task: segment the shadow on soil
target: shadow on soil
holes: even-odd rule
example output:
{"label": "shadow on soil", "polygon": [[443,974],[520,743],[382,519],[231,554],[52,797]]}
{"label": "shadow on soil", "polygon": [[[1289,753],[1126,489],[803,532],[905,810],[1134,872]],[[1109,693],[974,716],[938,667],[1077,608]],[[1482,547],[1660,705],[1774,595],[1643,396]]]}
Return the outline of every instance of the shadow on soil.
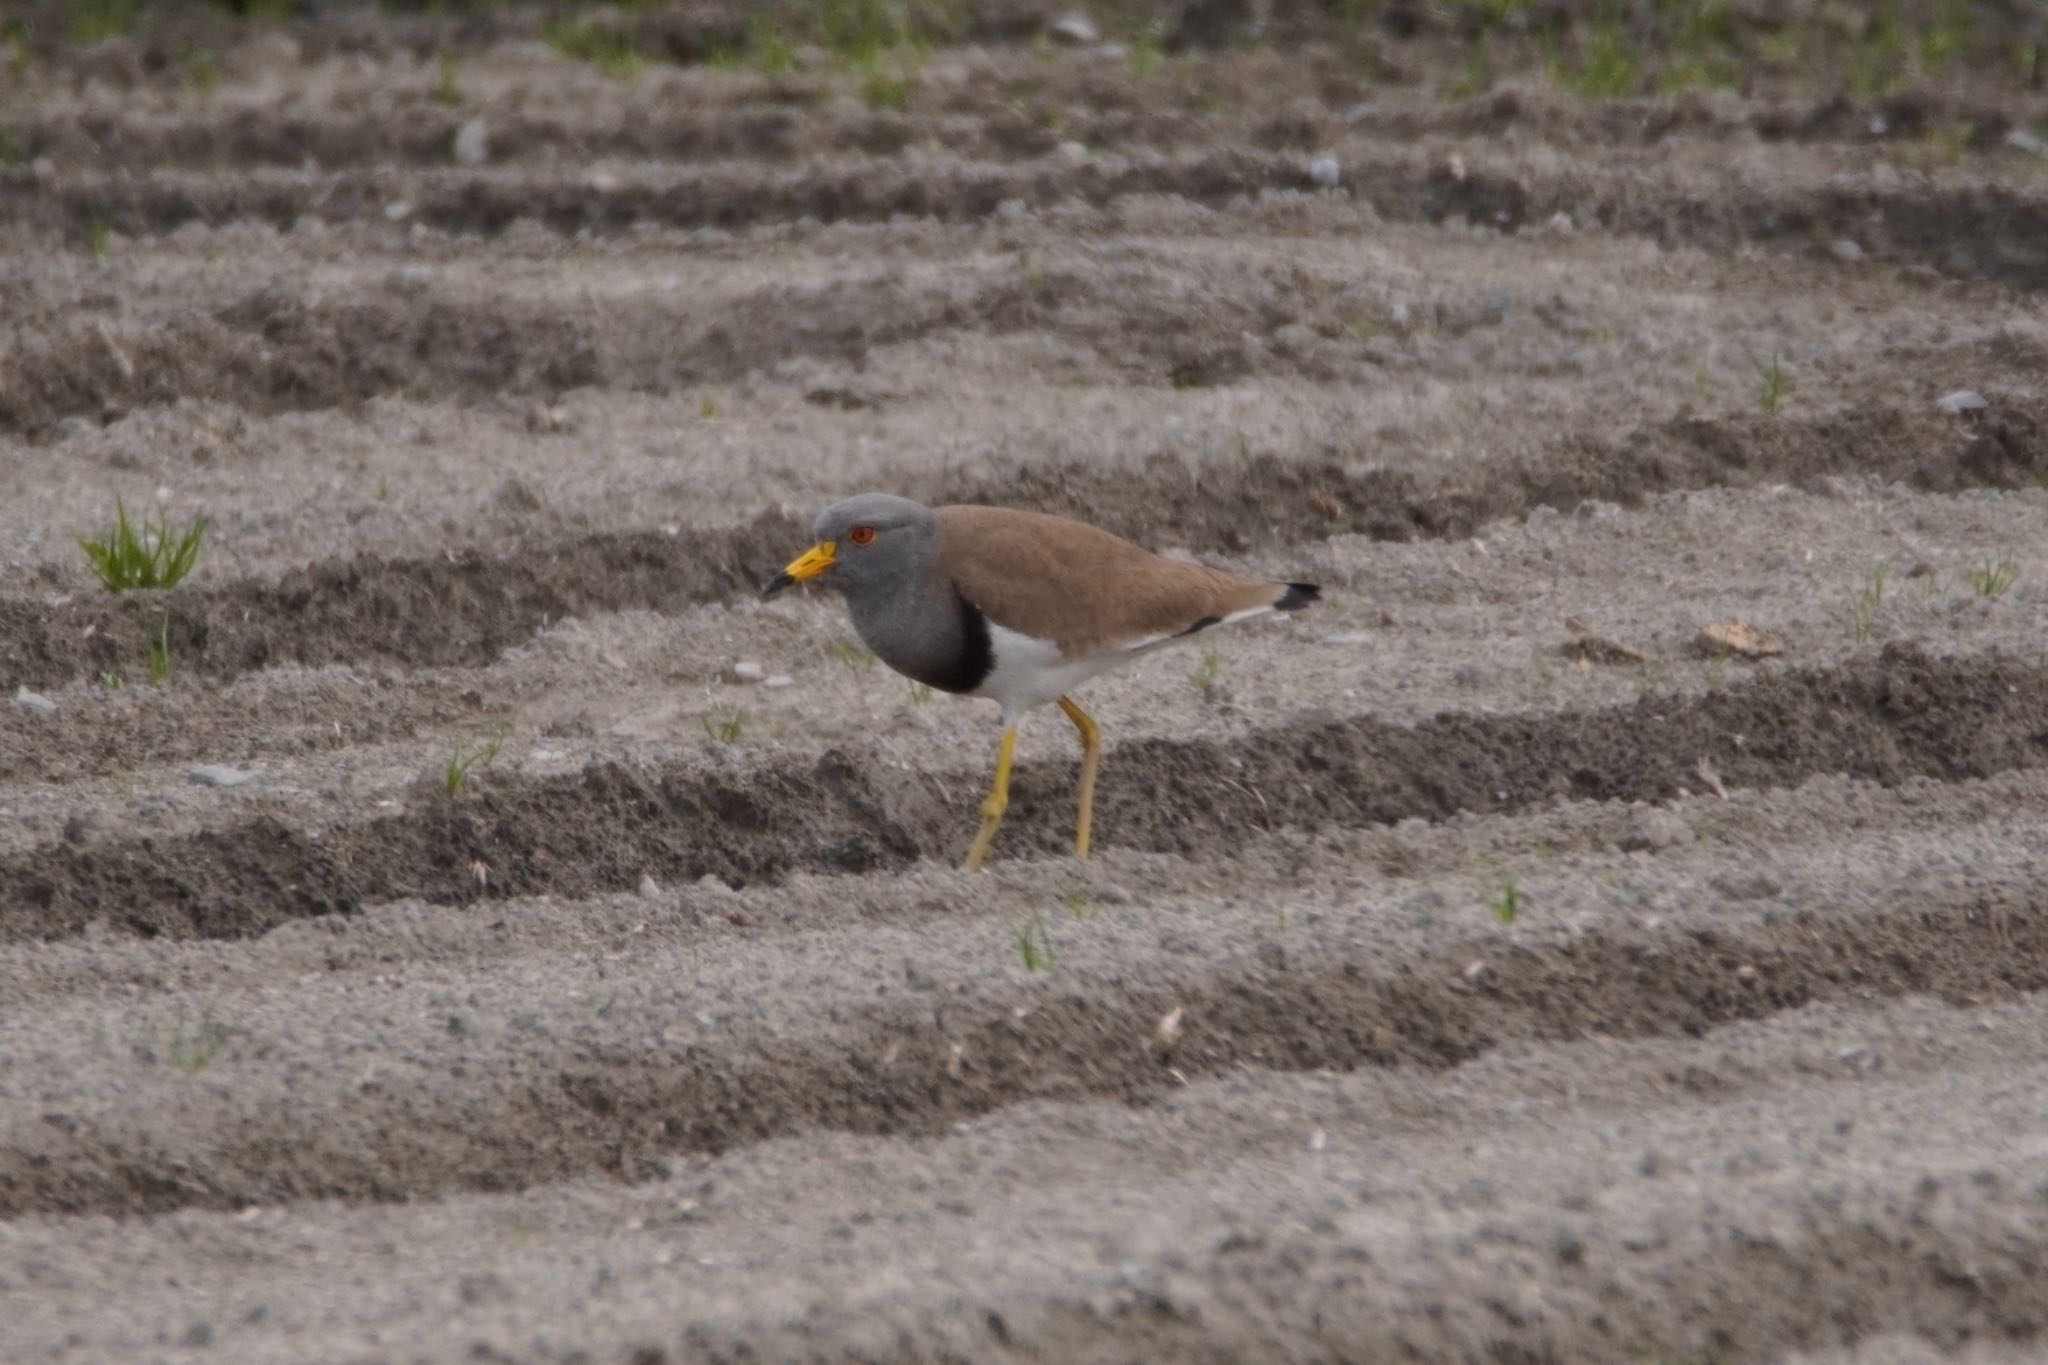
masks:
{"label": "shadow on soil", "polygon": [[[1703,788],[1703,760],[1731,787],[1782,787],[1822,773],[1893,782],[1914,776],[1973,778],[2048,761],[2048,671],[2000,658],[1940,659],[1897,645],[1839,668],[1778,674],[1702,697],[1593,712],[1532,716],[1442,715],[1411,729],[1364,718],[1286,725],[1231,744],[1150,739],[1120,747],[1106,766],[1096,822],[1098,842],[1212,858],[1273,827],[1371,824],[1518,809],[1555,800],[1660,800]],[[41,847],[0,861],[0,939],[64,938],[90,926],[148,936],[227,938],[257,935],[281,923],[406,897],[459,905],[490,896],[548,893],[572,897],[633,888],[644,874],[670,884],[712,875],[743,885],[799,872],[852,872],[957,857],[973,813],[921,779],[875,775],[837,752],[810,764],[770,763],[740,775],[681,768],[644,774],[605,764],[572,776],[529,780],[493,775],[455,799],[424,788],[413,810],[307,836],[268,819],[184,837]],[[1064,763],[1020,768],[997,853],[1066,848],[1073,775]],[[953,791],[978,790],[980,775],[956,774]]]}

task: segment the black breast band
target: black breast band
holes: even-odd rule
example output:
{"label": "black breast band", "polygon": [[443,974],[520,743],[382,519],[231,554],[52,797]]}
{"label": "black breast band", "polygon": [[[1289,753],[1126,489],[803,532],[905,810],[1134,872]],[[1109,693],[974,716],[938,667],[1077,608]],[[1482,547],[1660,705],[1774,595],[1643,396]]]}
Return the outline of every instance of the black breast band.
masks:
{"label": "black breast band", "polygon": [[960,617],[960,646],[953,658],[942,662],[917,676],[917,680],[942,691],[959,694],[971,693],[982,684],[993,670],[994,660],[990,632],[985,614],[960,595],[956,586],[954,593]]}

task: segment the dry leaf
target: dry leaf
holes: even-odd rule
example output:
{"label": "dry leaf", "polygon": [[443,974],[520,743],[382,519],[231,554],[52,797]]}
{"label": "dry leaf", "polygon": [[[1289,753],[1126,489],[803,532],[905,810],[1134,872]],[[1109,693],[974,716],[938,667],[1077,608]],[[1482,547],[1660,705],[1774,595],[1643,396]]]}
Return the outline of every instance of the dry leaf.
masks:
{"label": "dry leaf", "polygon": [[1731,619],[1702,626],[1694,642],[1701,652],[1710,656],[1734,655],[1753,660],[1776,656],[1784,652],[1784,639],[1778,633],[1763,629],[1738,618]]}

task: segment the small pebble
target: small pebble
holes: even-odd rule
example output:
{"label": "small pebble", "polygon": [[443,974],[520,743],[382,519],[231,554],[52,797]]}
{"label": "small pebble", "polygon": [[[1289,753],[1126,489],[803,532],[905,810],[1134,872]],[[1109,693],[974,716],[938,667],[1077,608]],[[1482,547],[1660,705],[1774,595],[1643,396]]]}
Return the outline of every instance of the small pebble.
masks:
{"label": "small pebble", "polygon": [[405,220],[414,212],[414,205],[406,201],[396,201],[386,205],[384,215],[389,221],[398,222]]}
{"label": "small pebble", "polygon": [[480,115],[464,123],[455,136],[453,146],[454,159],[460,164],[467,166],[478,166],[488,158],[488,130],[486,120]]}
{"label": "small pebble", "polygon": [[1090,156],[1085,145],[1077,141],[1068,140],[1060,142],[1055,152],[1062,160],[1072,165],[1086,164]]}
{"label": "small pebble", "polygon": [[13,697],[14,704],[22,708],[42,714],[54,714],[58,708],[54,700],[44,695],[21,686],[17,690]]}
{"label": "small pebble", "polygon": [[234,787],[257,780],[258,773],[223,765],[200,765],[189,770],[188,775],[191,780],[199,784],[217,787]]}
{"label": "small pebble", "polygon": [[1050,29],[1051,35],[1059,41],[1078,46],[1091,45],[1099,41],[1100,36],[1098,28],[1088,16],[1079,14],[1070,14],[1054,22]]}
{"label": "small pebble", "polygon": [[765,671],[759,663],[751,661],[741,661],[734,664],[732,671],[734,676],[741,681],[756,682],[761,681],[765,676]]}
{"label": "small pebble", "polygon": [[1946,394],[1937,401],[1937,407],[1943,412],[1955,415],[1971,411],[1978,411],[1988,408],[1989,403],[1981,394],[1974,390],[1962,389]]}
{"label": "small pebble", "polygon": [[788,674],[776,674],[767,677],[763,683],[764,687],[773,689],[787,687],[793,685],[794,679]]}
{"label": "small pebble", "polygon": [[1324,153],[1313,158],[1307,165],[1307,172],[1311,180],[1320,187],[1331,190],[1339,186],[1341,178],[1341,168],[1338,159],[1332,154]]}
{"label": "small pebble", "polygon": [[1862,260],[1865,254],[1860,244],[1850,239],[1836,239],[1831,245],[1830,250],[1837,259],[1846,263],[1854,263]]}
{"label": "small pebble", "polygon": [[660,887],[651,875],[643,874],[638,883],[637,890],[639,896],[645,899],[657,898],[660,894]]}
{"label": "small pebble", "polygon": [[2007,133],[2005,141],[2011,147],[2043,157],[2048,157],[2048,140],[2028,130],[2021,128],[2014,128]]}

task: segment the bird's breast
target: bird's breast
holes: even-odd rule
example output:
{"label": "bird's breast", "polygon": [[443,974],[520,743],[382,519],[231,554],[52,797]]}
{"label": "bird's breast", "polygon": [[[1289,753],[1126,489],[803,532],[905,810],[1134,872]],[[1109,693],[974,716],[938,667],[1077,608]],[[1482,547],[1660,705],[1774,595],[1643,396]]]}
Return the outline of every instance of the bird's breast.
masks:
{"label": "bird's breast", "polygon": [[865,644],[890,668],[932,688],[965,695],[980,689],[995,667],[988,619],[949,583],[942,592],[919,599],[895,598],[878,604],[851,603],[853,621]]}

